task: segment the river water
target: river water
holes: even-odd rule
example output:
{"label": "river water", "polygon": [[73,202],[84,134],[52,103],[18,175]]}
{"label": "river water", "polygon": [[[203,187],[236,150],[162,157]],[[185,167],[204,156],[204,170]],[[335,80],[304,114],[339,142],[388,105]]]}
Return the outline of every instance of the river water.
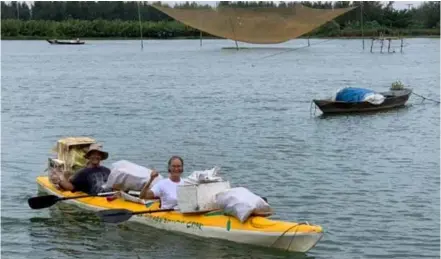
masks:
{"label": "river water", "polygon": [[[3,258],[167,258],[179,256],[186,258],[334,258],[342,259],[369,258],[440,258],[440,105],[412,95],[407,107],[392,111],[362,115],[325,117],[311,107],[311,99],[327,97],[343,86],[365,87],[380,91],[387,90],[394,81],[399,80],[414,89],[415,93],[438,100],[440,96],[440,39],[406,39],[403,54],[397,42],[391,47],[397,53],[379,53],[378,44],[370,54],[370,41],[363,52],[361,40],[312,40],[309,48],[306,40],[296,40],[269,47],[235,50],[222,47],[234,47],[234,42],[223,40],[204,40],[201,48],[198,40],[145,41],[141,52],[139,41],[89,41],[84,46],[55,46],[43,41],[1,41],[1,144],[1,241]],[[37,194],[35,178],[43,173],[51,149],[60,137],[88,135],[103,143],[111,157],[103,164],[110,167],[112,162],[125,159],[160,170],[164,177],[166,160],[175,153],[184,157],[186,175],[194,170],[209,169],[216,165],[221,167],[223,176],[235,186],[243,186],[267,198],[275,211],[274,219],[305,221],[323,226],[326,236],[307,254],[288,253],[216,240],[203,240],[132,224],[113,226],[100,223],[93,214],[64,204],[35,212],[27,207],[27,199]]]}

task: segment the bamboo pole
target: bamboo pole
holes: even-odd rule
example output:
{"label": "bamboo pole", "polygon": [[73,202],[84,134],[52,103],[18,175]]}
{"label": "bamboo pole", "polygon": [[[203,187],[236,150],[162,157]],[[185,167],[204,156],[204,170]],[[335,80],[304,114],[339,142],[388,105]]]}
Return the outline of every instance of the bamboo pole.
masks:
{"label": "bamboo pole", "polygon": [[361,27],[362,41],[363,51],[365,48],[364,34],[363,21],[363,2],[360,3],[361,9],[360,7],[361,12],[360,10],[361,14]]}
{"label": "bamboo pole", "polygon": [[230,24],[232,29],[233,34],[236,46],[236,50],[239,50],[237,41],[235,32],[233,23],[232,22],[231,17],[229,17]]}
{"label": "bamboo pole", "polygon": [[400,50],[401,54],[403,51],[403,46],[404,40],[405,39],[401,38],[401,46]]}
{"label": "bamboo pole", "polygon": [[140,32],[141,46],[141,50],[143,50],[143,39],[142,28],[141,17],[140,6],[139,1],[137,2],[138,8],[138,14],[139,20]]}
{"label": "bamboo pole", "polygon": [[382,38],[381,41],[381,54],[383,50],[384,41],[384,38]]}
{"label": "bamboo pole", "polygon": [[381,42],[381,53],[383,53],[384,37],[383,39],[382,37]]}

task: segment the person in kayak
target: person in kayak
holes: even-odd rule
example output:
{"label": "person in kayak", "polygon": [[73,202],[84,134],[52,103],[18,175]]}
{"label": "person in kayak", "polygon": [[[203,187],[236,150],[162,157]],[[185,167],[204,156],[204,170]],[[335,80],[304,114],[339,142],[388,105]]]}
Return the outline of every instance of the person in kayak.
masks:
{"label": "person in kayak", "polygon": [[71,178],[67,180],[63,177],[58,177],[52,181],[63,189],[73,192],[79,191],[84,192],[88,194],[96,194],[102,191],[102,187],[107,180],[110,173],[110,169],[104,166],[100,165],[101,161],[108,159],[108,153],[101,150],[101,146],[97,144],[91,144],[88,151],[84,156],[88,161],[87,166],[76,173]]}
{"label": "person in kayak", "polygon": [[182,158],[178,156],[172,156],[168,162],[168,166],[169,178],[163,179],[156,183],[153,187],[149,188],[154,179],[158,176],[158,172],[154,169],[151,173],[150,180],[146,183],[142,189],[139,197],[142,199],[152,199],[159,198],[161,202],[161,209],[169,209],[173,208],[177,206],[177,186],[185,183],[181,177],[183,170],[184,162]]}

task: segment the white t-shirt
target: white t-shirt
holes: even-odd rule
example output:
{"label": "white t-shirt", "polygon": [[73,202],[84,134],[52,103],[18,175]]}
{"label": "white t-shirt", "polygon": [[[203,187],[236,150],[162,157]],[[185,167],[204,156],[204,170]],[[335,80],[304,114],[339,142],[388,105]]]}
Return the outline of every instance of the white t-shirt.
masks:
{"label": "white t-shirt", "polygon": [[161,200],[161,209],[169,209],[173,208],[178,205],[177,204],[177,186],[180,185],[184,184],[184,182],[182,178],[181,178],[179,183],[174,182],[167,178],[168,179],[163,179],[159,181],[150,189],[157,198],[158,196]]}

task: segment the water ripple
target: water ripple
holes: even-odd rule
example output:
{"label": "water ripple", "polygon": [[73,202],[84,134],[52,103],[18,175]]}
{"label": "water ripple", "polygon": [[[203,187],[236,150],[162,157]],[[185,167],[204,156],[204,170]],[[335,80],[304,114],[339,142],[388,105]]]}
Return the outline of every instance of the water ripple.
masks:
{"label": "water ripple", "polygon": [[[383,90],[397,79],[412,86],[417,94],[439,97],[439,39],[408,39],[411,43],[402,55],[379,55],[361,51],[359,41],[336,41],[265,59],[259,58],[281,51],[267,48],[237,52],[221,50],[231,42],[220,40],[207,41],[201,49],[196,41],[149,41],[142,53],[136,41],[94,41],[80,48],[60,48],[38,41],[3,41],[2,48],[2,254],[5,258],[168,258],[178,253],[185,258],[334,258],[343,259],[366,258],[439,258],[439,183],[440,131],[439,106],[424,102],[412,95],[407,108],[373,114],[346,116],[310,116],[310,101],[315,98],[326,97],[342,86],[357,86]],[[120,159],[127,159],[165,172],[165,164],[170,155],[177,154],[184,156],[186,173],[219,165],[225,178],[231,181],[233,186],[244,186],[268,198],[275,211],[274,219],[311,222],[322,225],[325,231],[324,239],[307,255],[287,253],[215,240],[203,240],[132,224],[114,226],[101,223],[94,215],[68,206],[55,206],[49,209],[34,211],[28,209],[26,199],[36,194],[35,177],[43,173],[51,149],[57,139],[68,135],[89,135],[103,142],[110,155],[106,165]],[[281,45],[290,48],[304,45],[303,39]]]}

